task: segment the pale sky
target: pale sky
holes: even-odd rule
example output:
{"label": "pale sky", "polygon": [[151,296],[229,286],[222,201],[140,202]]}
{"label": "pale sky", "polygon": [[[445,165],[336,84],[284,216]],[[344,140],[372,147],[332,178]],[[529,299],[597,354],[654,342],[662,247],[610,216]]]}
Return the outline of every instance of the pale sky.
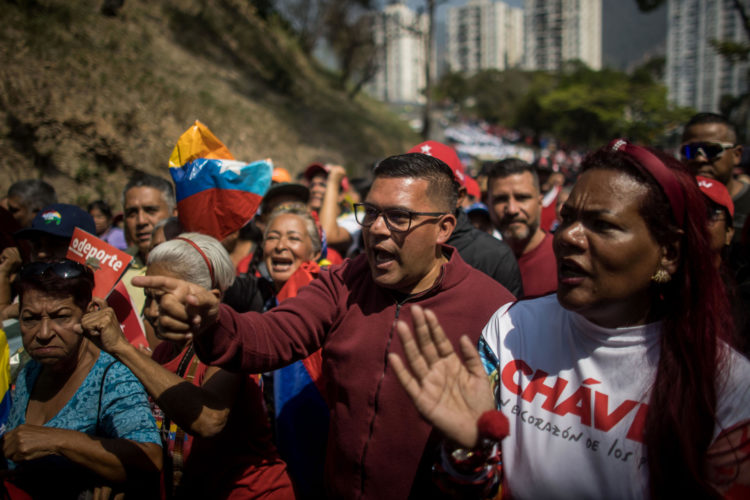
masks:
{"label": "pale sky", "polygon": [[[437,4],[438,4],[437,13],[439,19],[445,18],[448,7],[465,5],[469,0],[436,0]],[[416,9],[420,7],[424,7],[426,4],[426,0],[407,0],[406,2],[411,8]],[[523,0],[504,0],[504,2],[512,6],[519,7],[523,7]]]}

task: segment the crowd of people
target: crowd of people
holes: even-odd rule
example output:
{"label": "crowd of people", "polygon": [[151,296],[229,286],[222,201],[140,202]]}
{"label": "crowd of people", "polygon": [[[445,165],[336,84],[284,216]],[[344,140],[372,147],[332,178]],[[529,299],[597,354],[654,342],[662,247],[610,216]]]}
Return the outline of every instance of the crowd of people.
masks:
{"label": "crowd of people", "polygon": [[[678,155],[617,139],[584,157],[573,175],[517,158],[499,158],[470,173],[450,145],[429,140],[379,161],[365,178],[349,178],[342,166],[314,162],[296,177],[278,168],[256,214],[246,214],[247,224],[222,240],[192,231],[178,209],[171,181],[140,173],[123,186],[121,211],[100,199],[83,208],[59,202],[54,188],[38,178],[14,183],[2,201],[2,252],[0,256],[0,315],[6,324],[18,323],[27,360],[14,380],[10,411],[4,418],[2,487],[9,498],[659,498],[663,497],[746,498],[750,495],[750,362],[748,358],[750,282],[750,187],[738,170],[743,153],[732,124],[719,114],[698,113],[685,125]],[[142,319],[147,347],[128,338],[109,302],[93,296],[94,272],[65,256],[76,227],[127,251],[134,259],[122,278],[135,313]]]}

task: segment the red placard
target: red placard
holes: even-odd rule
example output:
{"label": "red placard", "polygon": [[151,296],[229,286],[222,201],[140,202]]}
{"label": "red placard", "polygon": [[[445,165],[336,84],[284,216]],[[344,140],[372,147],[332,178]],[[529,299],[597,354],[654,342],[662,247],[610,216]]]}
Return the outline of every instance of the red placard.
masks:
{"label": "red placard", "polygon": [[149,348],[149,344],[145,335],[144,328],[139,315],[137,314],[133,303],[123,282],[119,281],[114,288],[107,299],[108,305],[114,310],[122,331],[130,344],[140,349]]}
{"label": "red placard", "polygon": [[88,266],[94,271],[95,284],[92,294],[96,297],[106,299],[109,306],[113,308],[125,336],[131,344],[139,348],[147,348],[148,344],[140,318],[139,313],[134,307],[126,288],[120,279],[133,260],[133,257],[91,234],[84,231],[79,228],[75,228],[67,253],[66,258]]}
{"label": "red placard", "polygon": [[133,260],[133,257],[80,228],[75,229],[65,258],[78,262],[91,268],[94,273],[95,283],[93,296],[106,299]]}

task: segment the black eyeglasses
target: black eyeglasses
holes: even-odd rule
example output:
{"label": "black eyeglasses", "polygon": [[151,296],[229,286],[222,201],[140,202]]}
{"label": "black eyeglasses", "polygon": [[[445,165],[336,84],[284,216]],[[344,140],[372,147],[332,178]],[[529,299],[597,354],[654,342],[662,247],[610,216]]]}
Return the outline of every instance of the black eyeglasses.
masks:
{"label": "black eyeglasses", "polygon": [[415,216],[439,217],[447,214],[447,212],[418,212],[401,209],[388,209],[382,210],[368,203],[358,203],[354,205],[354,212],[356,221],[363,227],[371,227],[382,213],[386,225],[391,232],[406,232],[410,230],[412,221]]}
{"label": "black eyeglasses", "polygon": [[24,265],[20,271],[21,279],[26,278],[45,275],[46,273],[51,272],[59,277],[66,279],[71,278],[75,278],[85,274],[92,274],[91,270],[79,263],[67,259],[58,261],[46,262],[35,262]]}
{"label": "black eyeglasses", "polygon": [[701,156],[709,160],[717,159],[728,149],[736,148],[736,144],[727,143],[705,142],[695,142],[691,143],[685,144],[680,148],[681,156],[686,160],[693,160]]}

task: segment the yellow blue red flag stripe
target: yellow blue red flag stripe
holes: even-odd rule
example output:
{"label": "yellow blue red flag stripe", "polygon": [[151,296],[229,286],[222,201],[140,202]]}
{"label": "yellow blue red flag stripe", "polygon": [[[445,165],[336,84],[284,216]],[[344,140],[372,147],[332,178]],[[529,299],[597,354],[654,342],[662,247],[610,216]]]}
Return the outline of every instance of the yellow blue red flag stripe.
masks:
{"label": "yellow blue red flag stripe", "polygon": [[170,157],[170,173],[175,183],[179,218],[186,230],[210,235],[221,240],[247,223],[255,214],[262,198],[271,184],[273,165],[270,159],[248,163],[235,160],[224,144],[201,123],[197,122],[181,136]]}

